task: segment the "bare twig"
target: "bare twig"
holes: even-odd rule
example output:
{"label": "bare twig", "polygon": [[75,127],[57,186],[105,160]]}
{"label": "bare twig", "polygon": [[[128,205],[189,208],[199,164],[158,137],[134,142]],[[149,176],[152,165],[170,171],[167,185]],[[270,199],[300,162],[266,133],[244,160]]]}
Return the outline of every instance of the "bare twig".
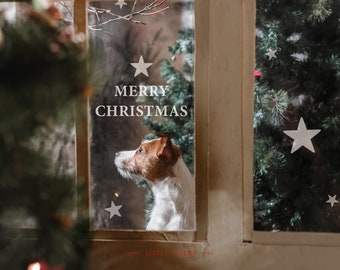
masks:
{"label": "bare twig", "polygon": [[[138,24],[145,24],[143,21],[132,19],[136,16],[149,16],[161,13],[169,8],[169,6],[167,6],[158,10],[154,10],[164,4],[168,0],[156,0],[147,5],[143,8],[139,10],[136,10],[136,7],[138,0],[134,0],[130,13],[122,16],[117,14],[113,13],[111,9],[106,9],[98,8],[91,6],[88,7],[88,11],[96,16],[97,23],[94,25],[90,25],[88,29],[95,30],[102,30],[102,26],[119,20],[124,20],[132,22]],[[109,15],[113,18],[109,18],[101,22],[100,15],[104,14]]]}

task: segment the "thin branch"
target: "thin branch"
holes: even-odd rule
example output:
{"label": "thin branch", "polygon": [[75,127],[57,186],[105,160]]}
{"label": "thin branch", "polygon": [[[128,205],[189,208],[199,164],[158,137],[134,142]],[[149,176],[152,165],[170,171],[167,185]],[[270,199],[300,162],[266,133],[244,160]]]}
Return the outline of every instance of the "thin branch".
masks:
{"label": "thin branch", "polygon": [[[88,12],[93,13],[96,17],[98,23],[94,25],[90,25],[88,29],[95,30],[101,30],[103,25],[104,25],[120,20],[124,20],[132,22],[138,24],[146,24],[140,20],[136,20],[132,18],[139,15],[142,16],[151,16],[163,12],[169,8],[169,6],[167,6],[158,10],[153,10],[164,4],[167,0],[156,0],[147,5],[143,8],[139,10],[135,11],[138,0],[134,0],[134,1],[133,5],[129,14],[123,16],[113,13],[111,9],[106,9],[98,8],[91,6],[88,7]],[[113,18],[105,20],[106,21],[101,21],[99,15],[102,15],[105,14],[112,16]]]}

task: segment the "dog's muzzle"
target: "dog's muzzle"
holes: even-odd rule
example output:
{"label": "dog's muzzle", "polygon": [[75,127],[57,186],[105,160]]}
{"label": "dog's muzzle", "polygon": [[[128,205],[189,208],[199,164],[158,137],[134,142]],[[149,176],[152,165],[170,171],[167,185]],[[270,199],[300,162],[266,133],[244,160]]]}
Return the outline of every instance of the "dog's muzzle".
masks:
{"label": "dog's muzzle", "polygon": [[136,151],[123,151],[119,152],[116,152],[115,154],[115,158],[114,162],[116,167],[117,167],[118,172],[125,178],[133,179],[134,178],[137,176],[135,168],[130,164],[135,152]]}

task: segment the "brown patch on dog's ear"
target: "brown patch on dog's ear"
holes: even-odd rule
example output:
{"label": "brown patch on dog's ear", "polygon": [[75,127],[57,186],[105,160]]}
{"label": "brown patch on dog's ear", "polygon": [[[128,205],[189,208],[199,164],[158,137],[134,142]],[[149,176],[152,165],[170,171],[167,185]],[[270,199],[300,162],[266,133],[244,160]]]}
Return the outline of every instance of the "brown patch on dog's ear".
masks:
{"label": "brown patch on dog's ear", "polygon": [[171,140],[169,136],[161,136],[161,141],[160,139],[161,145],[161,147],[157,154],[158,157],[161,158],[168,160],[171,160],[173,152]]}
{"label": "brown patch on dog's ear", "polygon": [[161,137],[159,138],[166,137],[170,138],[171,137],[167,134],[162,132],[156,132],[156,136]]}
{"label": "brown patch on dog's ear", "polygon": [[182,154],[180,149],[174,144],[171,141],[170,137],[167,135],[163,133],[162,132],[160,137],[161,137],[160,141],[161,145],[160,149],[157,154],[157,156],[161,159],[165,160],[168,163],[166,164],[172,165],[176,163],[178,159],[181,155]]}

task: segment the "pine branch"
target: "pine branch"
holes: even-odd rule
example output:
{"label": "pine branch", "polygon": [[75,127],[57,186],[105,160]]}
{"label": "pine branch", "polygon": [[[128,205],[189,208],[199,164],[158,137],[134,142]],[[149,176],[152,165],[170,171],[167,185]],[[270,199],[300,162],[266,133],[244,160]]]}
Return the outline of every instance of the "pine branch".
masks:
{"label": "pine branch", "polygon": [[313,23],[313,24],[320,23],[324,22],[332,13],[333,12],[331,6],[332,1],[328,0],[320,0],[310,5],[311,6],[310,13],[308,17],[307,16],[307,20]]}

